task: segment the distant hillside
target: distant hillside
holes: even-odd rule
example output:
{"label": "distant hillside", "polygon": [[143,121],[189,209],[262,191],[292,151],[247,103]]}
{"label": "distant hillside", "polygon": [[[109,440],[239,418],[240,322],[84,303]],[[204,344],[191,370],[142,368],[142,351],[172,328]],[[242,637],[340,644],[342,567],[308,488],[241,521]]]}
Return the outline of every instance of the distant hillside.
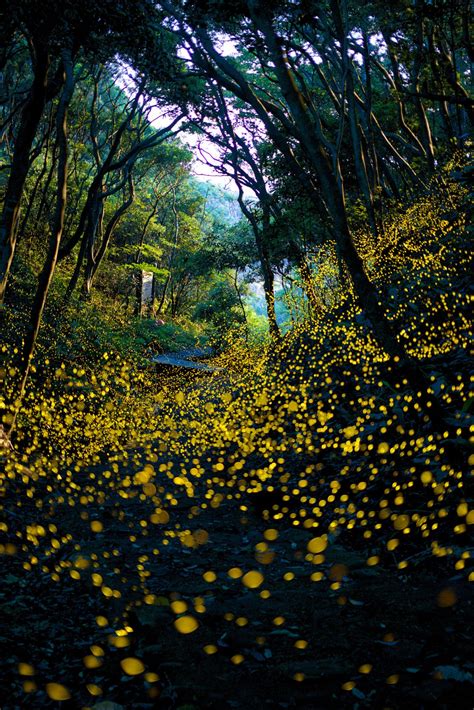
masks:
{"label": "distant hillside", "polygon": [[196,189],[206,200],[206,211],[211,214],[216,221],[230,225],[234,225],[241,219],[242,215],[237,199],[237,194],[229,190],[226,190],[210,182],[195,178],[192,179],[193,185]]}

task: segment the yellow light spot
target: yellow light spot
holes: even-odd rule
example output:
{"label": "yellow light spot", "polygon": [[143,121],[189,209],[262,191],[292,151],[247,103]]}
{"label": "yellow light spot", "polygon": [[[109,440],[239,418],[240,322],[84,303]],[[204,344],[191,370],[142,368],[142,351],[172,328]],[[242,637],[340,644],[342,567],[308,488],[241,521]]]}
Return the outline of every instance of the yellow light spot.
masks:
{"label": "yellow light spot", "polygon": [[313,538],[308,542],[307,546],[307,550],[311,553],[315,554],[323,552],[327,547],[328,544],[326,535],[325,536],[317,537]]}
{"label": "yellow light spot", "polygon": [[157,673],[153,672],[148,672],[144,674],[144,676],[145,680],[150,683],[154,683],[159,681],[159,676]]}
{"label": "yellow light spot", "polygon": [[407,528],[410,522],[410,519],[408,515],[398,515],[395,519],[393,523],[395,529],[399,531],[404,529]]}
{"label": "yellow light spot", "polygon": [[348,681],[341,686],[343,690],[350,691],[356,686],[356,683],[353,681]]}
{"label": "yellow light spot", "polygon": [[177,631],[182,634],[188,634],[193,632],[199,627],[198,621],[194,617],[190,615],[186,615],[179,618],[174,621],[174,625]]}
{"label": "yellow light spot", "polygon": [[308,646],[308,642],[306,640],[300,639],[295,642],[294,647],[298,649],[304,649]]}
{"label": "yellow light spot", "polygon": [[68,689],[64,685],[57,683],[54,682],[46,684],[46,692],[49,698],[53,700],[61,701],[70,699],[71,695]]}
{"label": "yellow light spot", "polygon": [[188,608],[188,606],[186,602],[181,600],[177,600],[172,602],[170,606],[171,606],[172,611],[176,614],[180,614],[185,612]]}
{"label": "yellow light spot", "polygon": [[275,552],[271,550],[261,552],[257,552],[255,556],[256,561],[260,563],[265,565],[270,564],[272,563],[275,557]]}
{"label": "yellow light spot", "polygon": [[268,541],[273,541],[277,539],[278,537],[278,531],[275,529],[271,528],[264,531],[264,538]]}
{"label": "yellow light spot", "polygon": [[346,438],[350,438],[355,437],[358,432],[358,428],[354,426],[350,426],[343,429],[343,433]]}
{"label": "yellow light spot", "polygon": [[99,668],[102,664],[103,663],[102,659],[97,657],[93,655],[88,655],[83,658],[83,662],[86,667],[90,669]]}
{"label": "yellow light spot", "polygon": [[18,671],[20,675],[25,676],[31,676],[35,675],[35,670],[33,666],[29,664],[20,662],[18,665]]}
{"label": "yellow light spot", "polygon": [[145,669],[144,663],[139,659],[133,657],[129,657],[124,659],[120,662],[122,669],[127,675],[133,676],[141,674]]}
{"label": "yellow light spot", "polygon": [[264,576],[258,571],[254,570],[246,573],[242,578],[242,583],[248,588],[252,589],[257,588],[262,584],[264,580]]}
{"label": "yellow light spot", "polygon": [[375,555],[376,556],[372,556],[367,559],[366,564],[369,566],[374,566],[378,564],[380,560],[379,556]]}

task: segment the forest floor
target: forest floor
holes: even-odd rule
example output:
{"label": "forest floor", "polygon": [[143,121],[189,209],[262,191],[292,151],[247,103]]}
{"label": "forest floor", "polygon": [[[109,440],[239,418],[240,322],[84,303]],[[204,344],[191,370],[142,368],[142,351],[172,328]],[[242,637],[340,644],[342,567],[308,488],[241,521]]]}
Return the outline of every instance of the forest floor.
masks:
{"label": "forest floor", "polygon": [[[112,622],[99,629],[94,618],[104,613],[104,604],[89,581],[76,581],[65,575],[58,584],[48,583],[40,573],[22,582],[22,570],[11,564],[2,573],[2,622],[1,643],[4,662],[2,709],[56,707],[41,688],[52,679],[62,681],[74,696],[63,707],[79,707],[87,702],[86,685],[104,688],[104,698],[126,708],[261,708],[389,707],[394,708],[471,708],[473,684],[471,605],[465,593],[454,607],[440,608],[437,598],[447,581],[427,572],[408,575],[366,566],[363,554],[334,544],[324,572],[335,562],[350,568],[337,592],[330,590],[327,583],[311,583],[303,557],[306,536],[288,530],[274,545],[277,561],[267,568],[264,585],[272,593],[267,600],[221,571],[214,583],[205,582],[202,576],[207,570],[251,566],[252,549],[262,538],[262,529],[254,518],[244,523],[235,509],[227,505],[199,517],[199,522],[209,534],[209,543],[191,552],[174,541],[157,558],[152,557],[153,538],[129,545],[126,520],[142,514],[138,506],[131,505],[121,526],[110,520],[102,539],[81,542],[81,555],[111,550],[110,565],[106,573],[101,560],[101,575],[112,579],[117,562],[129,581],[127,597],[107,604],[107,614],[120,618],[133,597],[133,580],[140,557],[148,554],[152,561],[146,568],[160,592],[156,603],[139,606],[128,614],[130,647],[122,648],[107,647],[107,637],[115,630]],[[198,614],[199,628],[190,636],[176,633],[170,599],[185,600],[191,607],[200,596],[207,611]],[[119,660],[130,656],[142,659],[148,671],[156,671],[160,681],[151,683],[123,674]],[[24,661],[34,664],[39,691],[25,695],[18,672],[18,663]],[[100,667],[84,668],[84,663],[99,647],[107,650]],[[218,650],[208,656],[203,648],[212,643]],[[290,582],[283,578],[289,573],[296,575]],[[175,511],[186,519],[185,509]]]}
{"label": "forest floor", "polygon": [[[6,490],[3,505],[11,534],[23,528],[21,521],[30,520],[27,547],[30,562],[25,566],[25,554],[0,555],[1,577],[0,601],[1,709],[52,707],[110,709],[129,708],[200,709],[241,708],[472,708],[474,697],[473,606],[465,569],[456,574],[451,558],[434,558],[429,547],[412,547],[406,568],[398,569],[396,551],[379,560],[373,556],[374,542],[340,531],[314,538],[310,527],[282,518],[267,520],[274,493],[263,491],[242,501],[217,477],[213,488],[203,476],[193,479],[192,490],[163,475],[159,492],[161,508],[145,472],[170,467],[170,453],[157,441],[146,449],[130,448],[55,484],[16,464],[24,489],[23,500],[19,488]],[[217,382],[202,375],[186,387],[208,398]],[[200,455],[200,465],[213,475],[217,452]],[[27,490],[34,483],[34,498]]]}

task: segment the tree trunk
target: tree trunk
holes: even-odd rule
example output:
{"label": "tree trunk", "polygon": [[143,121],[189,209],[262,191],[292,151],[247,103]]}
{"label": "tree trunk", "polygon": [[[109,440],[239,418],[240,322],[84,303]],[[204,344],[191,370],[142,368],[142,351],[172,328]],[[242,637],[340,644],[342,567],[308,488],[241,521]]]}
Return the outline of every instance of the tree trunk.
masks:
{"label": "tree trunk", "polygon": [[419,123],[420,136],[426,152],[428,168],[431,174],[435,172],[435,155],[431,129],[424,106],[419,95],[420,86],[419,86],[422,63],[424,43],[424,27],[423,10],[424,0],[415,0],[415,13],[417,24],[417,30],[415,40],[415,54],[412,77],[412,89],[414,93],[413,100]]}
{"label": "tree trunk", "polygon": [[249,334],[248,321],[242,296],[239,286],[238,279],[238,270],[236,267],[234,277],[234,286],[239,303],[242,312],[243,318],[245,325],[245,339],[248,343]]}
{"label": "tree trunk", "polygon": [[254,235],[262,271],[264,286],[264,291],[266,303],[270,337],[274,340],[279,340],[281,334],[279,328],[276,317],[275,307],[274,286],[274,277],[270,262],[269,254],[264,235],[268,229],[270,222],[269,207],[262,204],[263,210],[263,234],[252,211],[249,209],[244,200],[242,186],[237,179],[237,185],[239,189],[239,195],[238,200],[242,211],[249,221],[251,225]]}
{"label": "tree trunk", "polygon": [[[86,269],[90,270],[93,259],[93,247],[101,216],[102,204],[101,197],[97,191],[95,195],[91,200],[87,206],[88,208],[87,215],[84,219],[84,227],[79,252],[74,271],[67,288],[64,299],[65,303],[67,303],[75,289],[79,280],[84,262],[86,260]],[[87,294],[87,277],[84,284],[84,293]],[[58,255],[58,260],[61,260],[61,249]],[[76,235],[80,228],[79,225]]]}
{"label": "tree trunk", "polygon": [[246,0],[257,26],[265,37],[282,93],[297,128],[300,142],[306,150],[308,159],[313,166],[318,177],[322,197],[333,220],[335,238],[339,256],[346,264],[358,303],[370,322],[374,336],[385,351],[399,366],[414,392],[421,390],[420,404],[424,409],[437,430],[443,431],[447,428],[442,407],[435,398],[427,394],[429,386],[424,375],[418,366],[407,354],[399,342],[379,300],[376,288],[366,274],[363,262],[355,247],[347,218],[344,191],[344,184],[339,162],[336,167],[338,174],[333,173],[330,162],[324,150],[320,124],[314,123],[308,115],[306,106],[295,86],[281,51],[280,41],[267,17],[258,12],[256,0]]}
{"label": "tree trunk", "polygon": [[163,286],[162,292],[159,304],[156,313],[157,316],[162,314],[162,310],[164,305],[167,292],[171,277],[171,273],[168,273],[165,282]]}
{"label": "tree trunk", "polygon": [[68,147],[67,136],[67,112],[74,90],[74,80],[73,63],[71,52],[63,49],[62,57],[65,79],[64,86],[57,111],[56,122],[56,131],[58,151],[58,163],[56,197],[56,204],[47,257],[38,280],[38,284],[32,307],[30,325],[26,335],[21,357],[18,391],[15,400],[15,410],[9,429],[9,435],[15,426],[17,417],[25,390],[46,301],[58,258],[58,253],[63,230],[67,196]]}
{"label": "tree trunk", "polygon": [[[352,61],[348,55],[346,17],[347,13],[344,1],[342,10],[339,0],[331,0],[331,6],[340,45],[341,59],[341,74],[345,77],[347,104],[347,113],[352,144],[352,149],[357,180],[364,201],[371,230],[374,236],[378,237],[378,229],[374,207],[374,197],[369,180],[367,167],[362,146],[361,131],[355,99],[355,93]],[[343,105],[340,110],[345,110]]]}
{"label": "tree trunk", "polygon": [[89,292],[92,285],[92,281],[104,257],[114,232],[122,217],[132,204],[135,197],[133,179],[131,173],[129,176],[129,195],[125,202],[116,210],[107,224],[104,233],[101,244],[95,255],[93,264],[91,269],[86,271],[86,277],[89,281]]}
{"label": "tree trunk", "polygon": [[[165,281],[157,312],[157,315],[160,315],[164,306],[167,293],[171,280],[171,276],[172,268],[178,244],[179,236],[179,216],[176,205],[176,190],[173,189],[172,209],[174,217],[174,227],[173,244],[168,263],[168,274]],[[174,316],[174,298],[172,294],[172,316]]]}
{"label": "tree trunk", "polygon": [[44,109],[46,98],[50,59],[46,49],[40,46],[36,46],[36,59],[34,71],[34,78],[31,88],[29,98],[22,110],[19,130],[15,143],[11,168],[5,194],[3,211],[0,222],[0,305],[4,300],[9,274],[14,256],[21,199],[23,194],[25,183],[31,165],[30,153]]}
{"label": "tree trunk", "polygon": [[[48,159],[50,152],[50,144],[52,132],[53,116],[53,111],[51,106],[50,115],[43,147],[43,163],[39,174],[34,183],[33,189],[27,199],[28,204],[22,219],[21,224],[18,228],[17,234],[20,239],[23,237],[33,208],[37,193],[46,174],[48,165]],[[54,164],[54,154],[51,161],[51,168],[47,177],[46,182],[41,191],[42,194],[41,203],[42,204],[49,186]],[[36,223],[40,220],[37,216]]]}

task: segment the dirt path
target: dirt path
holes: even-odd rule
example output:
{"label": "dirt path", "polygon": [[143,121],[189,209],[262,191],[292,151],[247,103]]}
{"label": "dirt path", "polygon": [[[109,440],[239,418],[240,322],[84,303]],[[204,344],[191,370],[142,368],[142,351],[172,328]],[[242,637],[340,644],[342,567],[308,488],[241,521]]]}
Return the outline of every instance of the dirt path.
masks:
{"label": "dirt path", "polygon": [[213,353],[212,349],[192,348],[178,352],[170,352],[152,357],[152,362],[158,366],[164,368],[176,368],[194,370],[201,370],[210,373],[217,372],[220,368],[210,366],[200,360],[210,358]]}

